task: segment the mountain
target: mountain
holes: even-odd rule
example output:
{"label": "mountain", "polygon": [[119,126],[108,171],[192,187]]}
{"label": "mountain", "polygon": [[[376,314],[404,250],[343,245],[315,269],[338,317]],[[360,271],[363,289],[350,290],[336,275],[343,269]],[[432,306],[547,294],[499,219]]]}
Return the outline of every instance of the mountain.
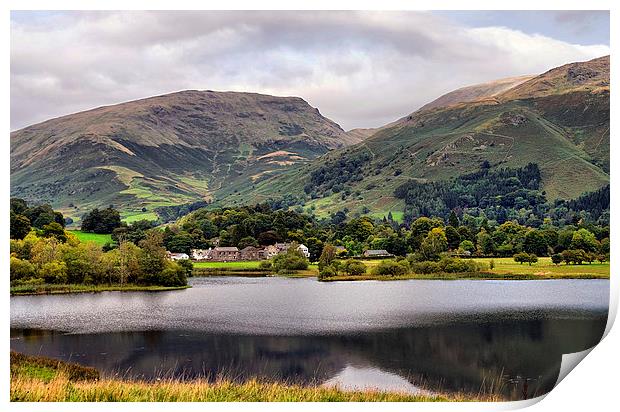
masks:
{"label": "mountain", "polygon": [[528,76],[478,85],[448,93],[409,115],[381,128],[358,144],[330,152],[312,162],[273,178],[267,178],[222,194],[221,204],[235,204],[281,197],[288,197],[321,216],[346,208],[353,213],[382,217],[391,212],[396,219],[404,208],[403,201],[394,195],[395,188],[413,179],[421,182],[445,180],[476,171],[486,162],[494,169],[509,167],[522,167],[534,162],[540,168],[544,193],[549,200],[575,198],[585,192],[597,190],[609,183],[609,55],[591,61],[568,64],[534,77]]}
{"label": "mountain", "polygon": [[258,179],[275,175],[292,166],[306,163],[328,152],[361,141],[360,137],[346,133],[337,124],[321,115],[319,111],[299,97],[278,97],[249,93],[202,91],[189,90],[95,109],[46,121],[11,133],[11,195],[35,202],[48,202],[70,216],[79,217],[86,209],[113,204],[128,213],[138,215],[155,207],[214,198],[221,189],[249,183]]}
{"label": "mountain", "polygon": [[535,76],[521,76],[501,79],[489,82],[461,88],[445,94],[421,107],[417,112],[421,112],[435,108],[442,107],[446,107],[461,103],[473,102],[494,97],[523,83],[533,78]]}

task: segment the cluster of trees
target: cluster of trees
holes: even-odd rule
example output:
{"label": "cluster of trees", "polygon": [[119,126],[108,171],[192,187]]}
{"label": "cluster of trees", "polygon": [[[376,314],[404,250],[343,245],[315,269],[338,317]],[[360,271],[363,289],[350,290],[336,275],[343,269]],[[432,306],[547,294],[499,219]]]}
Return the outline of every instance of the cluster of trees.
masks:
{"label": "cluster of trees", "polygon": [[54,211],[50,205],[46,204],[30,207],[25,200],[17,198],[10,198],[10,233],[11,239],[23,239],[30,231],[32,227],[50,233],[64,233],[64,229],[66,222],[62,212]]}
{"label": "cluster of trees", "polygon": [[101,234],[111,234],[113,230],[121,226],[121,220],[119,211],[118,211],[111,206],[100,211],[97,207],[82,217],[81,230],[85,232],[89,232]]}
{"label": "cluster of trees", "polygon": [[63,239],[57,236],[45,237],[41,232],[33,230],[22,239],[12,239],[10,243],[10,277],[12,285],[45,283],[53,284],[128,284],[174,286],[186,285],[186,278],[191,272],[191,262],[175,263],[167,259],[162,237],[160,231],[151,231],[144,240],[137,245],[131,242],[123,242],[115,249],[104,252],[101,247],[93,242],[80,242],[74,234],[66,233]]}
{"label": "cluster of trees", "polygon": [[[191,274],[192,267],[189,261],[176,263],[168,260],[163,241],[163,232],[158,229],[147,230],[141,239],[135,242],[120,239],[116,247],[106,251],[94,242],[82,242],[74,235],[64,230],[64,220],[61,213],[52,210],[49,205],[30,207],[21,199],[11,199],[10,279],[13,285],[46,283],[55,284],[124,284],[128,283],[146,285],[181,286],[187,283],[186,277]],[[94,216],[102,216],[98,211]],[[107,211],[108,216],[115,214]]]}
{"label": "cluster of trees", "polygon": [[338,193],[345,189],[345,184],[349,182],[361,181],[363,178],[363,168],[371,159],[370,153],[364,153],[354,156],[347,156],[344,152],[336,159],[327,161],[324,165],[311,172],[309,181],[304,187],[304,192],[314,198],[329,196],[333,193]]}
{"label": "cluster of trees", "polygon": [[[422,256],[418,254],[409,254],[406,258],[400,257],[394,260],[386,260],[382,261],[372,269],[372,274],[378,276],[401,276],[409,274],[457,273],[474,273],[479,272],[485,268],[483,264],[470,260],[466,260],[450,256],[443,254],[434,260],[427,260]],[[337,251],[333,245],[328,244],[324,248],[319,261],[319,280],[322,280],[343,274],[356,276],[363,275],[367,272],[367,267],[362,261],[353,259],[342,260],[338,258]]]}
{"label": "cluster of trees", "polygon": [[[164,245],[169,251],[190,253],[191,249],[212,247],[214,238],[218,238],[220,246],[265,246],[280,242],[295,242],[305,244],[309,249],[311,262],[318,261],[326,244],[343,247],[347,256],[358,256],[368,249],[383,249],[397,256],[416,255],[419,260],[436,261],[445,251],[460,256],[510,257],[522,252],[539,256],[550,256],[568,249],[581,250],[606,257],[609,252],[609,226],[596,224],[583,218],[575,224],[560,225],[547,216],[537,227],[526,226],[515,219],[500,223],[485,216],[472,216],[458,209],[451,211],[446,219],[439,217],[420,217],[408,223],[400,224],[391,219],[377,220],[364,216],[350,219],[343,213],[319,220],[312,216],[292,210],[274,210],[268,203],[260,205],[217,209],[200,209],[180,219],[177,223],[167,225],[163,231]],[[140,241],[153,226],[152,222],[142,221],[116,228],[112,235],[114,239],[124,238],[135,243]]]}
{"label": "cluster of trees", "polygon": [[550,217],[560,225],[573,224],[581,220],[586,220],[605,225],[609,225],[609,185],[595,192],[585,194],[577,199],[568,201],[559,199],[550,204],[546,198],[546,193],[542,189],[540,171],[537,164],[531,163],[522,168],[508,168],[491,170],[485,162],[479,171],[457,177],[449,181],[430,182],[424,183],[412,180],[400,185],[394,192],[395,196],[405,201],[405,221],[408,223],[421,216],[438,216],[446,219],[454,209],[473,216],[483,216],[500,224],[509,221],[514,221],[533,227],[538,227],[543,224],[545,217]]}

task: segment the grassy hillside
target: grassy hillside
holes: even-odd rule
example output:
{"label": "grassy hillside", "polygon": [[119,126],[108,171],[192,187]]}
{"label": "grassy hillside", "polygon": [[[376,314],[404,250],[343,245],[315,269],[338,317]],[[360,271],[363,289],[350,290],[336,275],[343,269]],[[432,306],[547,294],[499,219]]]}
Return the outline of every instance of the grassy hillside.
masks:
{"label": "grassy hillside", "polygon": [[319,111],[298,97],[278,97],[249,93],[200,91],[191,90],[98,108],[54,119],[11,133],[11,195],[36,202],[48,202],[68,216],[78,217],[91,208],[113,205],[134,215],[146,208],[151,213],[155,207],[174,205],[210,199],[224,187],[254,182],[299,164],[304,164],[330,150],[358,142],[360,138],[346,133],[335,123],[321,115]]}
{"label": "grassy hillside", "polygon": [[[221,204],[240,204],[291,195],[302,201],[307,210],[313,210],[320,216],[346,208],[355,213],[381,216],[391,211],[393,215],[403,210],[403,203],[394,197],[394,189],[404,182],[413,179],[421,181],[443,180],[476,170],[487,160],[493,168],[525,166],[529,162],[537,163],[542,173],[543,188],[548,199],[574,198],[585,192],[595,190],[609,183],[609,57],[565,66],[517,85],[507,91],[479,101],[460,103],[419,111],[378,131],[359,144],[331,152],[309,164],[251,185],[241,185],[222,192]],[[328,176],[327,182],[318,187],[312,180],[313,173]],[[574,73],[587,73],[582,76]]]}

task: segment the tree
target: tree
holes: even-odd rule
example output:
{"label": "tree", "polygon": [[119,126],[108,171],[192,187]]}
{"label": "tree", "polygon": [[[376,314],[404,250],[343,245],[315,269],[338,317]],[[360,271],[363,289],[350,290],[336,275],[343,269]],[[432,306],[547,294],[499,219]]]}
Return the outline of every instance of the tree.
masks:
{"label": "tree", "polygon": [[309,263],[307,259],[303,254],[298,248],[296,244],[292,243],[286,253],[282,253],[275,256],[272,261],[275,271],[281,273],[288,273],[292,271],[299,270],[304,270],[308,268]]}
{"label": "tree", "polygon": [[356,276],[362,275],[366,273],[367,268],[365,264],[358,260],[349,259],[342,265],[342,270],[349,275]]}
{"label": "tree", "polygon": [[147,234],[145,239],[141,241],[139,245],[141,249],[139,255],[140,268],[147,279],[152,276],[156,275],[164,269],[166,258],[166,251],[163,245],[163,234],[160,230],[152,229]]}
{"label": "tree", "polygon": [[10,261],[10,280],[12,281],[30,278],[36,276],[36,269],[34,265],[27,260],[23,260],[13,256],[11,256]]}
{"label": "tree", "polygon": [[563,261],[563,257],[562,254],[556,253],[551,256],[552,263],[558,265]]}
{"label": "tree", "polygon": [[323,250],[324,244],[321,240],[315,237],[310,237],[306,239],[306,245],[308,248],[310,256],[310,262],[316,262],[319,258]]}
{"label": "tree", "polygon": [[46,283],[57,284],[62,284],[67,282],[67,270],[65,262],[54,261],[42,264],[39,270],[39,276],[43,278]]}
{"label": "tree", "polygon": [[456,228],[450,225],[449,225],[445,227],[445,233],[448,243],[448,245],[449,249],[453,250],[458,248],[461,241],[462,240],[460,235],[456,229]]}
{"label": "tree", "polygon": [[485,255],[490,255],[494,254],[495,250],[495,245],[492,238],[485,229],[481,229],[481,230],[476,237],[477,238],[478,250],[480,254]]}
{"label": "tree", "polygon": [[454,210],[451,210],[448,220],[448,224],[454,228],[458,228],[460,223],[459,224],[459,220]]}
{"label": "tree", "polygon": [[464,251],[472,253],[475,251],[475,246],[473,242],[469,240],[463,240],[459,245],[459,249],[461,249]]}
{"label": "tree", "polygon": [[238,249],[242,249],[249,246],[257,247],[259,246],[258,241],[253,237],[251,236],[247,236],[243,238],[238,242]]}
{"label": "tree", "polygon": [[10,235],[11,239],[23,239],[29,232],[31,228],[31,224],[29,219],[25,215],[14,213],[12,210],[10,213]]}
{"label": "tree", "polygon": [[331,265],[336,258],[337,250],[333,245],[329,244],[325,244],[322,251],[321,255],[319,259],[319,271],[326,267]]}
{"label": "tree", "polygon": [[63,243],[67,241],[67,236],[62,226],[56,222],[51,222],[50,224],[44,225],[42,229],[42,233],[43,237],[50,238],[48,237],[53,237],[57,239]]}
{"label": "tree", "polygon": [[562,251],[561,255],[562,255],[564,261],[568,264],[576,264],[581,265],[586,258],[586,252],[583,250],[578,249],[578,250],[567,249],[567,250]]}
{"label": "tree", "polygon": [[105,210],[94,209],[83,217],[82,222],[81,229],[86,232],[90,232],[102,234],[110,234],[117,228],[121,226],[121,221],[119,212],[111,207],[104,209]]}
{"label": "tree", "polygon": [[513,258],[515,261],[521,264],[523,263],[527,263],[530,265],[537,262],[538,261],[538,257],[534,254],[530,254],[525,252],[521,252],[514,255]]}
{"label": "tree", "polygon": [[437,227],[431,230],[427,235],[422,242],[421,247],[421,252],[427,260],[435,260],[439,258],[440,253],[445,252],[448,247],[448,241],[445,234],[444,229]]}
{"label": "tree", "polygon": [[547,254],[548,246],[545,238],[541,232],[533,229],[528,231],[525,237],[523,247],[524,251],[533,254],[543,256]]}
{"label": "tree", "polygon": [[594,252],[598,250],[599,244],[595,236],[591,232],[584,228],[582,228],[573,233],[570,246],[571,249],[580,249],[586,252]]}

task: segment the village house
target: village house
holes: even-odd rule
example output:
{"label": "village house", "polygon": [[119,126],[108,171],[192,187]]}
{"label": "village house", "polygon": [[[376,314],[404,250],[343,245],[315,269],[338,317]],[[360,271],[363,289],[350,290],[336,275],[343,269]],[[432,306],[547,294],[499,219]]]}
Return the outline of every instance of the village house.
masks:
{"label": "village house", "polygon": [[211,248],[208,249],[193,249],[191,252],[191,257],[193,260],[200,261],[211,260],[212,250]]}
{"label": "village house", "polygon": [[363,256],[367,258],[391,258],[395,256],[385,250],[367,250],[363,252]]}
{"label": "village house", "polygon": [[239,259],[242,260],[254,261],[255,260],[260,260],[262,257],[261,249],[251,246],[247,246],[239,252]]}
{"label": "village house", "polygon": [[273,245],[269,245],[263,249],[263,258],[266,259],[270,259],[276,256],[279,252],[278,248],[277,247]]}
{"label": "village house", "polygon": [[303,255],[307,258],[311,257],[310,256],[309,250],[308,247],[303,244],[301,244],[298,246],[298,250],[302,252]]}
{"label": "village house", "polygon": [[168,259],[175,261],[181,260],[185,260],[189,259],[189,255],[188,255],[185,253],[175,253],[166,251],[168,252],[166,252]]}
{"label": "village house", "polygon": [[[291,245],[292,244],[287,242],[285,243],[277,243],[276,242],[275,247],[278,251],[278,253],[286,253],[289,249]],[[307,258],[309,258],[310,254],[308,249],[305,245],[301,244],[300,244],[297,249],[297,250],[301,251],[303,255]]]}
{"label": "village house", "polygon": [[211,256],[212,256],[211,260],[216,261],[222,261],[222,262],[239,260],[239,251],[237,247],[215,247],[212,252]]}

